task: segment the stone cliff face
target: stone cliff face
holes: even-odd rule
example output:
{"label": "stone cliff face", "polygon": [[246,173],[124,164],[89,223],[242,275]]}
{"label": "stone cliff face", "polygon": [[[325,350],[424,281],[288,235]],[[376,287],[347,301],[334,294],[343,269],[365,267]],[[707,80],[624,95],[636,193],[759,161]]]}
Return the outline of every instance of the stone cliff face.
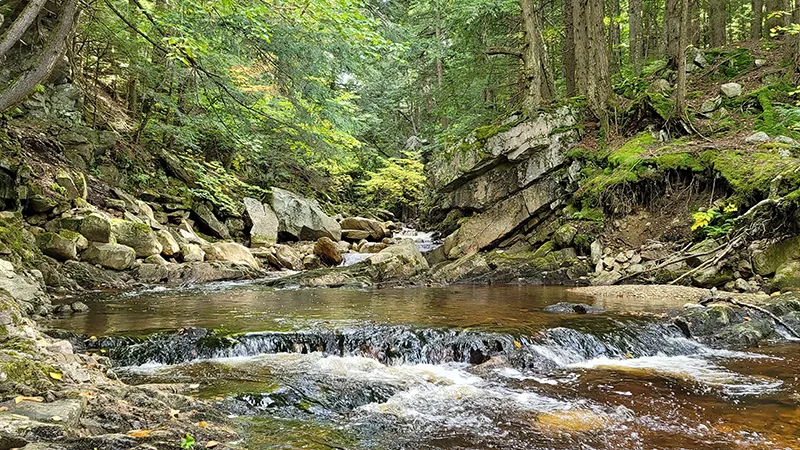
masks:
{"label": "stone cliff face", "polygon": [[552,112],[542,113],[538,117],[515,124],[511,122],[499,128],[495,135],[482,139],[475,135],[430,163],[428,169],[432,198],[436,199],[430,215],[433,222],[439,222],[447,232],[457,220],[457,229],[446,237],[444,252],[449,259],[455,259],[491,248],[521,229],[529,230],[547,217],[548,213],[570,192],[578,167],[567,167],[567,153],[579,139],[576,112],[564,107]]}

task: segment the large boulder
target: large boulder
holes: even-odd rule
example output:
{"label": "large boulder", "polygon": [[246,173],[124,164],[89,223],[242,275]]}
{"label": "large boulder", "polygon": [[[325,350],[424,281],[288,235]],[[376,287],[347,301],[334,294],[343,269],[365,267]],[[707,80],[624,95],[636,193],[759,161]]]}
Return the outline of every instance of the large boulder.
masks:
{"label": "large boulder", "polygon": [[99,265],[105,268],[116,270],[125,270],[131,267],[136,258],[136,251],[132,248],[122,244],[100,243],[91,243],[87,249],[82,255],[82,260],[94,264]]}
{"label": "large boulder", "polygon": [[244,198],[244,204],[245,210],[252,224],[250,231],[250,243],[251,247],[259,247],[265,245],[277,243],[279,223],[277,216],[270,206],[252,198]]}
{"label": "large boulder", "polygon": [[321,261],[328,266],[337,266],[342,263],[343,260],[336,242],[327,237],[322,237],[315,243],[313,251],[314,251],[314,255],[318,256]]}
{"label": "large boulder", "polygon": [[183,262],[201,262],[205,260],[205,253],[201,246],[196,244],[189,243],[185,243],[180,245],[180,250],[183,257]]}
{"label": "large boulder", "polygon": [[205,203],[199,203],[192,206],[192,211],[197,219],[198,224],[202,227],[201,231],[205,231],[210,235],[223,239],[231,239],[230,233],[226,225],[219,221],[211,209]]}
{"label": "large boulder", "polygon": [[366,271],[374,281],[407,280],[425,272],[430,268],[427,261],[417,248],[415,242],[411,239],[404,239],[399,243],[387,248],[358,264],[350,267],[361,265],[366,267]]}
{"label": "large boulder", "polygon": [[111,242],[112,235],[111,222],[107,217],[99,213],[92,213],[83,218],[83,219],[80,223],[78,231],[90,242],[97,242],[106,243]]}
{"label": "large boulder", "polygon": [[277,268],[284,268],[292,270],[302,270],[304,266],[300,255],[288,245],[277,245],[273,247],[274,249],[274,258],[269,258],[271,263]]}
{"label": "large boulder", "polygon": [[147,224],[118,219],[111,220],[112,232],[118,243],[128,246],[134,249],[137,257],[145,257],[161,253],[163,249],[151,227]]}
{"label": "large boulder", "polygon": [[226,243],[218,243],[206,245],[203,249],[207,261],[223,261],[244,264],[248,265],[256,269],[260,268],[259,263],[247,248],[239,244],[228,242]]}
{"label": "large boulder", "polygon": [[770,275],[776,272],[779,268],[796,259],[800,259],[800,236],[796,236],[791,238],[785,239],[769,245],[763,249],[755,250],[752,255],[752,260],[754,272],[762,276]]}
{"label": "large boulder", "polygon": [[340,223],[341,229],[352,230],[359,230],[367,232],[368,234],[366,238],[375,241],[379,241],[386,237],[389,237],[389,232],[386,228],[383,222],[371,219],[360,217],[349,217],[342,220]]}
{"label": "large boulder", "polygon": [[772,285],[772,289],[778,291],[796,290],[800,288],[800,261],[791,261],[778,268],[773,279]]}
{"label": "large boulder", "polygon": [[432,282],[441,283],[455,283],[460,281],[471,280],[486,274],[492,270],[483,254],[475,254],[434,267],[429,276]]}
{"label": "large boulder", "polygon": [[449,259],[455,259],[472,254],[490,247],[501,240],[519,227],[532,217],[556,200],[559,191],[557,179],[551,176],[540,180],[524,190],[496,204],[484,212],[471,217],[463,223],[459,229],[445,239],[445,251]]}
{"label": "large boulder", "polygon": [[36,243],[39,249],[46,255],[61,261],[75,259],[77,255],[76,243],[72,240],[55,233],[46,232],[36,236]]}
{"label": "large boulder", "polygon": [[314,241],[322,237],[326,237],[338,242],[341,238],[341,228],[338,222],[324,213],[316,200],[306,198],[286,190],[273,188],[272,206],[279,220],[279,233],[291,239]]}

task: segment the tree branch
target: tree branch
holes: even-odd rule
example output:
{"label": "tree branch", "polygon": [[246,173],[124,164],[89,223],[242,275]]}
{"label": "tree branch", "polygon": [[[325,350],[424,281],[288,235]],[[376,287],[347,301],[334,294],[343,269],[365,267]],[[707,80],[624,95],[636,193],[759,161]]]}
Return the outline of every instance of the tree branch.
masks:
{"label": "tree branch", "polygon": [[32,0],[24,9],[18,18],[13,22],[0,41],[0,58],[19,41],[24,33],[38,16],[47,0]]}
{"label": "tree branch", "polygon": [[62,12],[62,16],[47,45],[37,65],[33,70],[17,79],[9,88],[0,93],[0,113],[19,103],[39,84],[47,78],[66,50],[66,44],[78,14],[77,0],[68,0]]}
{"label": "tree branch", "polygon": [[513,56],[519,58],[523,58],[523,53],[517,50],[505,47],[489,47],[486,51],[486,55],[504,55]]}

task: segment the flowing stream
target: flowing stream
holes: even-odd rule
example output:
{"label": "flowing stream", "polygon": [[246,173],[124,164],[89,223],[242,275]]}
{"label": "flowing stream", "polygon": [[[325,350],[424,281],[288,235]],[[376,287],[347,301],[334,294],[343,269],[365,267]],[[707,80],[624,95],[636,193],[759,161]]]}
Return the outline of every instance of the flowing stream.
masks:
{"label": "flowing stream", "polygon": [[241,447],[259,449],[800,449],[800,384],[796,376],[800,369],[796,343],[741,352],[715,350],[683,337],[679,330],[654,314],[628,314],[632,311],[663,312],[681,305],[653,305],[623,298],[604,302],[605,314],[561,315],[542,312],[545,306],[562,301],[587,301],[558,287],[513,286],[421,288],[374,290],[272,290],[253,283],[226,283],[188,289],[158,289],[86,299],[91,312],[52,320],[53,327],[97,338],[75,338],[90,351],[102,351],[114,360],[118,373],[130,383],[199,383],[199,396],[208,398],[237,418],[245,433]]}

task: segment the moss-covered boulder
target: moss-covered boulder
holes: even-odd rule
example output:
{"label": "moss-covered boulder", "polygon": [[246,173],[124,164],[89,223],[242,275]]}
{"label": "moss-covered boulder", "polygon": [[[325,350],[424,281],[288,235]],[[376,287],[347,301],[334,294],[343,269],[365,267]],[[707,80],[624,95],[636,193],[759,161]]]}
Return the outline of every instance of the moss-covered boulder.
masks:
{"label": "moss-covered boulder", "polygon": [[82,255],[83,260],[92,264],[100,265],[105,268],[116,270],[126,270],[132,266],[136,258],[136,253],[134,249],[130,247],[120,244],[102,243],[90,243],[89,247]]}
{"label": "moss-covered boulder", "polygon": [[492,270],[483,254],[478,253],[465,257],[436,266],[429,276],[430,280],[437,283],[455,283],[461,281],[470,280],[484,275]]}
{"label": "moss-covered boulder", "polygon": [[800,261],[790,261],[777,269],[771,285],[773,290],[778,291],[783,291],[800,289]]}
{"label": "moss-covered boulder", "polygon": [[80,233],[68,230],[61,230],[58,234],[62,237],[70,240],[74,242],[78,252],[81,252],[88,248],[89,241],[82,235]]}
{"label": "moss-covered boulder", "polygon": [[800,235],[771,244],[762,250],[755,250],[752,255],[753,268],[756,273],[763,276],[775,273],[779,268],[796,259],[800,259]]}
{"label": "moss-covered boulder", "polygon": [[137,257],[144,257],[162,253],[162,247],[151,227],[147,224],[118,219],[113,219],[111,222],[112,233],[118,243],[124,245],[128,246],[134,249]]}
{"label": "moss-covered boulder", "polygon": [[104,215],[99,213],[91,213],[81,221],[78,231],[91,242],[96,242],[107,243],[112,242],[112,237],[111,220]]}
{"label": "moss-covered boulder", "polygon": [[46,232],[36,236],[36,242],[37,246],[42,252],[44,254],[60,261],[75,259],[77,255],[76,243],[72,240],[55,233],[50,232]]}
{"label": "moss-covered boulder", "polygon": [[558,247],[559,248],[566,248],[570,247],[577,233],[577,229],[573,226],[569,224],[565,224],[556,230],[553,236],[553,239]]}

